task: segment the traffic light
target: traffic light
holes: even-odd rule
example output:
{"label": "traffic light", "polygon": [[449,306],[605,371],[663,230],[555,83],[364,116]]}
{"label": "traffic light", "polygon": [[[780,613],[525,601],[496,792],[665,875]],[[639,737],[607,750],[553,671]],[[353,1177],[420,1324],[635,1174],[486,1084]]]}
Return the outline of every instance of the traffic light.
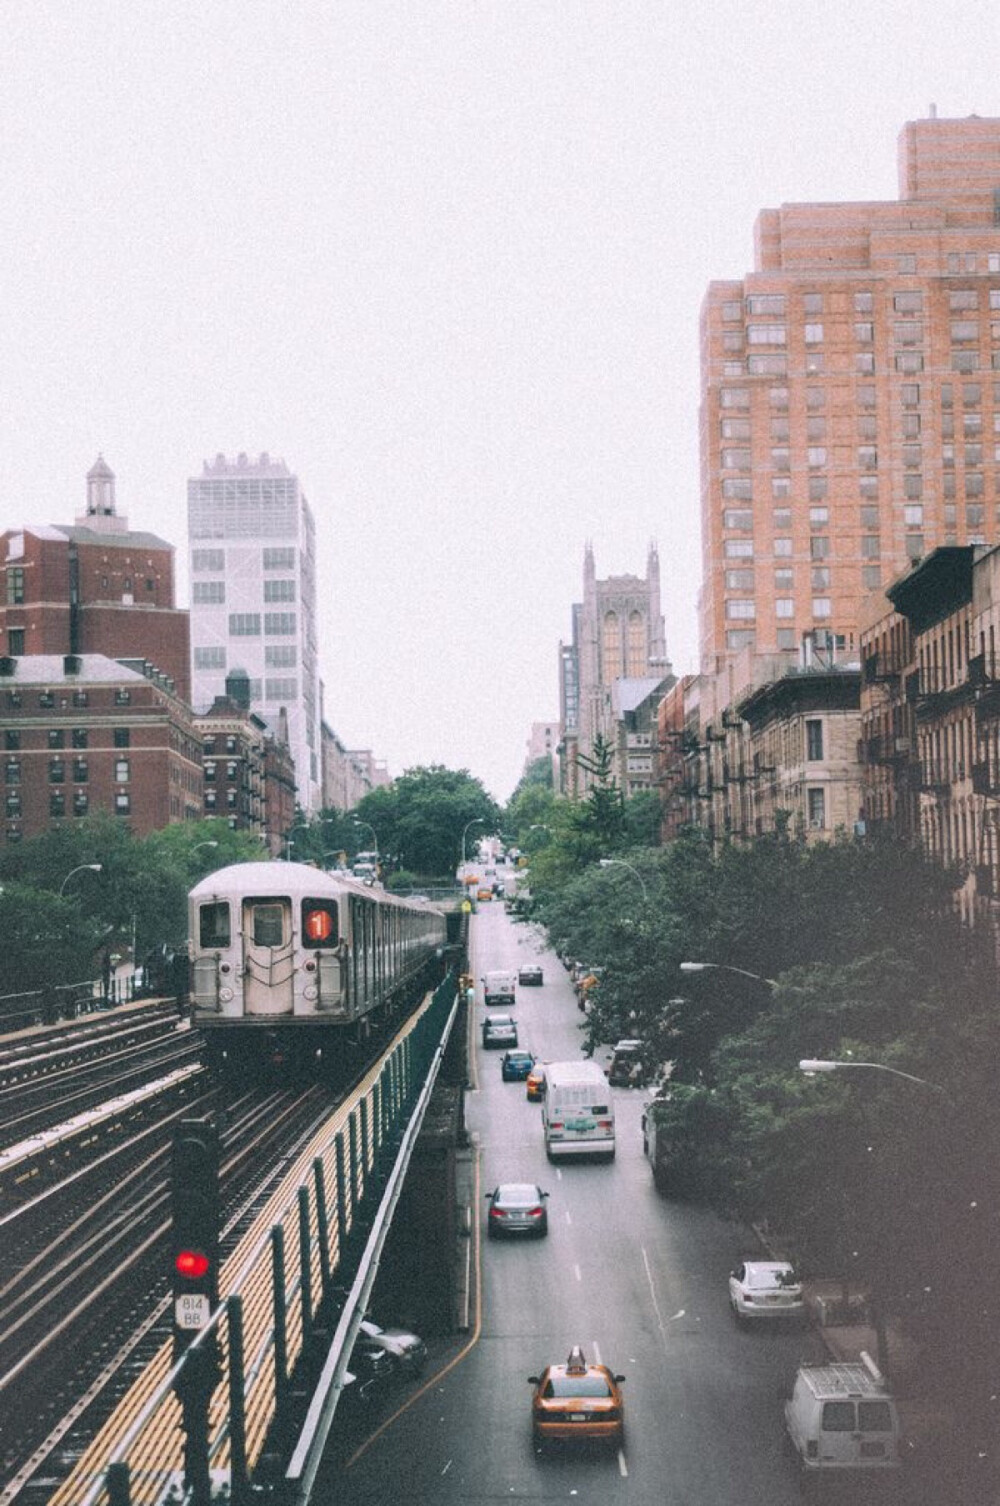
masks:
{"label": "traffic light", "polygon": [[172,1170],[171,1276],[174,1298],[175,1355],[180,1353],[207,1326],[218,1301],[220,1200],[219,1195],[219,1146],[216,1128],[208,1119],[183,1119],[175,1131]]}

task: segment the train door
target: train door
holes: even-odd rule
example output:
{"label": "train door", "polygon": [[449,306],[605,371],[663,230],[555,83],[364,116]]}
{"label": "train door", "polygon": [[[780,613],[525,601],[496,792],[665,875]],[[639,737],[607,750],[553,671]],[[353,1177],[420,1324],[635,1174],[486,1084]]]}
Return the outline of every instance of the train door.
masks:
{"label": "train door", "polygon": [[294,970],[292,909],[290,898],[269,896],[265,898],[247,898],[243,901],[242,928],[244,951],[244,1006],[246,1016],[267,1017],[293,1014],[293,988]]}

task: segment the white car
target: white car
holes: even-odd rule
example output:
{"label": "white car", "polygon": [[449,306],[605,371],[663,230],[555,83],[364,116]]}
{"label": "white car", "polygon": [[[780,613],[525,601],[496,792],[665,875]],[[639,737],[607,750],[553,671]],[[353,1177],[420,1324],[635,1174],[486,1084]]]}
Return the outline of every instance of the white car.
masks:
{"label": "white car", "polygon": [[803,1320],[806,1314],[802,1285],[791,1264],[780,1261],[744,1261],[732,1271],[729,1278],[729,1302],[737,1323],[757,1321]]}

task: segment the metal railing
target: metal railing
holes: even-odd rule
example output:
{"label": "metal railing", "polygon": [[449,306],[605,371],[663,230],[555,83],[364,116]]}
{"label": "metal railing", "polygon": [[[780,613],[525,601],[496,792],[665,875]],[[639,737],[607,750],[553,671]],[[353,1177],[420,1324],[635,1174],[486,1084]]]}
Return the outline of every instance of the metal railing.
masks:
{"label": "metal railing", "polygon": [[[153,1506],[169,1491],[176,1506],[207,1506],[213,1490],[224,1490],[233,1506],[247,1505],[261,1476],[274,1485],[295,1447],[295,1464],[285,1487],[305,1502],[342,1389],[347,1362],[369,1295],[392,1212],[460,1002],[452,972],[364,1082],[351,1106],[344,1106],[299,1163],[300,1181],[275,1220],[252,1230],[236,1270],[222,1272],[223,1297],[209,1324],[175,1364],[168,1340],[141,1380],[132,1390],[134,1415],[123,1431],[124,1403],[51,1498],[51,1506]],[[182,1438],[182,1402],[185,1367],[199,1364],[210,1346],[217,1346],[222,1368],[209,1408],[209,1426],[203,1439]],[[323,1366],[312,1410],[304,1422],[294,1415],[300,1376]]]}

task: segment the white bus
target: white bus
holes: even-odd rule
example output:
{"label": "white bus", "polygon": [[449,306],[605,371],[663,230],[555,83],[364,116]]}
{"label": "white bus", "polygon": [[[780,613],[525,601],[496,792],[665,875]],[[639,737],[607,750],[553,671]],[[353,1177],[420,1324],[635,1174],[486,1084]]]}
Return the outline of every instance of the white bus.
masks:
{"label": "white bus", "polygon": [[567,1155],[600,1155],[612,1160],[615,1154],[615,1120],[613,1099],[605,1074],[595,1061],[580,1059],[547,1064],[544,1096],[542,1102],[543,1129],[547,1155],[550,1160]]}

